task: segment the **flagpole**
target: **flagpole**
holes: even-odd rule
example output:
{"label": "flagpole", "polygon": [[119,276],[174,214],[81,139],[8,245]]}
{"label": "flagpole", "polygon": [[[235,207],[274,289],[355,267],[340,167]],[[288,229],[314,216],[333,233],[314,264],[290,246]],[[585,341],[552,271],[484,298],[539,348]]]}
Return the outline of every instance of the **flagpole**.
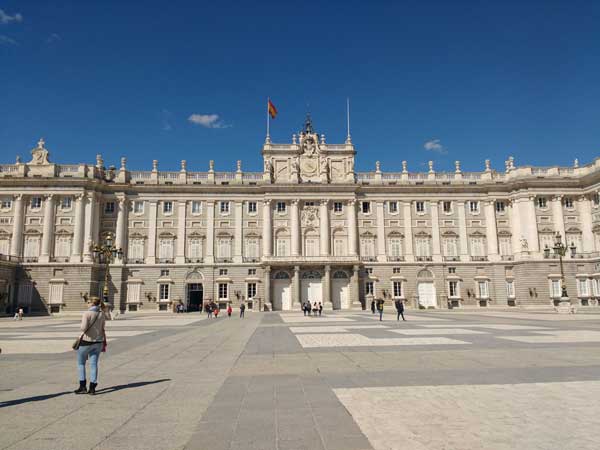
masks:
{"label": "flagpole", "polygon": [[347,98],[347,137],[346,142],[349,143],[351,142],[350,125],[350,113],[349,98]]}
{"label": "flagpole", "polygon": [[270,99],[268,96],[267,103],[267,123],[266,142],[269,143],[270,141],[270,124],[269,103]]}

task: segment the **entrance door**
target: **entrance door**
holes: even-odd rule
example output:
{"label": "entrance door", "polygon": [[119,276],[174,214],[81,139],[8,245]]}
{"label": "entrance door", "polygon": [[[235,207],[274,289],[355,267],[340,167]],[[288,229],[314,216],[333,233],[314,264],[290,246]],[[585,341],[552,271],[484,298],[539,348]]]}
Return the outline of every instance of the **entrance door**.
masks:
{"label": "entrance door", "polygon": [[419,282],[418,287],[418,292],[419,304],[423,307],[427,308],[432,307],[434,308],[437,307],[435,286],[433,282]]}
{"label": "entrance door", "polygon": [[322,302],[322,284],[320,279],[301,279],[301,301],[303,302],[309,300],[311,304]]}
{"label": "entrance door", "polygon": [[188,295],[187,310],[189,312],[196,311],[200,311],[203,301],[203,285],[200,283],[189,283],[187,286]]}
{"label": "entrance door", "polygon": [[349,292],[348,279],[332,279],[332,297],[333,309],[349,309]]}
{"label": "entrance door", "polygon": [[272,302],[274,310],[291,310],[291,285],[290,280],[273,280],[273,293]]}

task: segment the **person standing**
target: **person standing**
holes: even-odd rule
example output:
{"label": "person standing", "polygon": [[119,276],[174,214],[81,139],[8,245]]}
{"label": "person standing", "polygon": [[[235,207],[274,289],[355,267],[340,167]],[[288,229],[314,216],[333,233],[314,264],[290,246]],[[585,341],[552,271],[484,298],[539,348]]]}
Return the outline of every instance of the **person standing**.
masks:
{"label": "person standing", "polygon": [[[105,326],[106,316],[101,307],[101,303],[100,299],[92,296],[89,309],[85,311],[82,317],[81,328],[82,332],[77,350],[77,359],[79,382],[79,388],[74,391],[75,394],[82,394],[87,393],[95,396],[98,379],[98,361],[103,348],[106,337],[105,332]],[[87,389],[86,368],[86,363],[88,359],[90,362],[90,380],[89,389]]]}
{"label": "person standing", "polygon": [[372,314],[375,314],[375,309],[376,309],[375,305],[375,301],[374,298],[371,302],[371,308]]}
{"label": "person standing", "polygon": [[382,321],[383,310],[384,306],[384,300],[382,299],[378,299],[377,302],[377,310],[379,313],[380,321]]}
{"label": "person standing", "polygon": [[322,314],[323,307],[321,302],[319,302],[318,307],[318,313],[320,317]]}
{"label": "person standing", "polygon": [[244,302],[242,302],[240,306],[240,318],[244,318],[244,317],[246,306]]}
{"label": "person standing", "polygon": [[228,317],[231,317],[232,311],[231,303],[230,305],[229,303],[227,310]]}
{"label": "person standing", "polygon": [[313,316],[316,316],[318,311],[317,301],[316,303],[315,301],[312,308]]}
{"label": "person standing", "polygon": [[305,300],[302,305],[303,313],[305,317],[307,314],[307,303]]}
{"label": "person standing", "polygon": [[404,304],[402,300],[400,299],[396,299],[395,301],[395,305],[397,312],[397,319],[399,322],[400,315],[402,318],[404,322],[406,320],[403,314],[404,310]]}
{"label": "person standing", "polygon": [[22,307],[19,307],[18,312],[19,321],[20,320],[22,320],[24,315],[24,311]]}

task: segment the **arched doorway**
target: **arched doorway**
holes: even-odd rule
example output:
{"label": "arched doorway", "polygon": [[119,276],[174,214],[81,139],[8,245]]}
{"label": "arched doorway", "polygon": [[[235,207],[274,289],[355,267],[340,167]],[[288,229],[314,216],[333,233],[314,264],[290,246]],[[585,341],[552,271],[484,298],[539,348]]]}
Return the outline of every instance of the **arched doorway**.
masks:
{"label": "arched doorway", "polygon": [[417,275],[417,290],[419,307],[426,308],[436,308],[438,307],[433,273],[427,269],[422,269]]}
{"label": "arched doorway", "polygon": [[291,282],[290,275],[284,271],[277,271],[273,277],[272,290],[272,302],[273,310],[291,310]]}
{"label": "arched doorway", "polygon": [[322,282],[321,280],[322,276],[320,272],[315,270],[311,270],[302,273],[301,280],[301,294],[300,301],[303,302],[308,300],[312,303],[310,304],[322,302],[322,292]]}
{"label": "arched doorway", "polygon": [[331,294],[333,309],[349,309],[349,277],[347,273],[342,270],[338,270],[333,273],[332,279]]}

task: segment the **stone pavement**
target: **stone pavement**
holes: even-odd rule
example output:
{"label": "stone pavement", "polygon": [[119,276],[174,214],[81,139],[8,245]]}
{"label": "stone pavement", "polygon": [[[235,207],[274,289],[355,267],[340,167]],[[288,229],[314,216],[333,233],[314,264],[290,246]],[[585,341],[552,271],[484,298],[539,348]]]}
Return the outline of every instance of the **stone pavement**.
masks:
{"label": "stone pavement", "polygon": [[4,346],[15,340],[26,341],[0,357],[0,449],[273,449],[342,450],[427,449],[600,449],[600,407],[594,399],[600,398],[600,315],[552,316],[530,312],[428,311],[407,313],[407,322],[396,322],[394,314],[386,314],[382,323],[369,312],[330,313],[323,317],[305,317],[298,313],[248,314],[244,321],[236,317],[202,321],[200,315],[162,316],[112,322],[110,331],[114,333],[107,353],[101,357],[100,394],[95,397],[71,395],[76,380],[74,352],[34,353],[44,339],[71,342],[67,334],[77,326],[74,320],[34,319],[18,324],[0,321],[0,343]]}

